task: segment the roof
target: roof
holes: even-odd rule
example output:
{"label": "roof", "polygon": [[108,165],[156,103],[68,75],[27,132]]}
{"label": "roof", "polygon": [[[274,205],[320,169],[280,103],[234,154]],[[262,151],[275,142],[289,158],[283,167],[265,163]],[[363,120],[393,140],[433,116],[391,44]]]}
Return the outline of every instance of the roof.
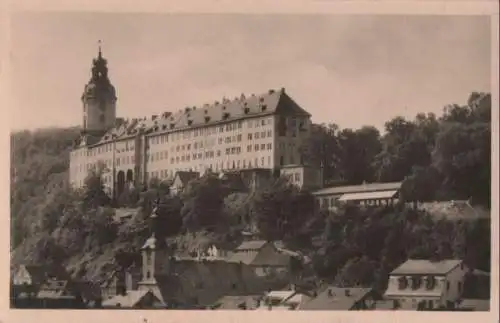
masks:
{"label": "roof", "polygon": [[[369,288],[350,288],[328,287],[323,292],[319,293],[317,297],[313,298],[308,302],[302,305],[300,309],[303,310],[349,310],[359,301],[363,299],[366,295],[373,290]],[[346,295],[346,290],[350,291],[349,292],[349,296]],[[329,295],[329,289],[332,293],[332,296]]]}
{"label": "roof", "polygon": [[340,195],[350,193],[372,192],[376,191],[399,190],[401,187],[402,182],[393,182],[389,183],[368,183],[359,185],[345,186],[340,186],[324,188],[317,190],[312,193],[314,195]]}
{"label": "roof", "polygon": [[259,250],[263,248],[268,242],[264,240],[254,240],[250,241],[245,241],[238,246],[235,250],[235,251],[252,250]]}
{"label": "roof", "polygon": [[284,291],[271,291],[266,294],[266,297],[272,298],[276,298],[280,299],[284,301],[292,297],[296,292],[293,290],[286,290]]}
{"label": "roof", "polygon": [[236,263],[240,263],[240,262],[247,265],[251,264],[257,256],[259,254],[251,254],[244,252],[236,252],[232,254],[227,261],[229,262]]}
{"label": "roof", "polygon": [[419,260],[409,259],[404,263],[391,272],[391,275],[421,274],[425,274],[444,275],[462,263],[462,260],[445,260],[437,261],[423,260]]}
{"label": "roof", "polygon": [[216,309],[225,310],[236,310],[241,309],[242,305],[246,306],[246,309],[254,309],[258,307],[257,301],[262,295],[245,295],[241,296],[224,296],[217,300],[215,305]]}
{"label": "roof", "polygon": [[70,277],[63,267],[56,265],[52,266],[38,265],[27,264],[19,265],[18,270],[24,268],[29,274],[34,283],[43,283],[47,279],[52,277],[60,279],[66,279]]}
{"label": "roof", "polygon": [[182,171],[178,171],[175,176],[173,182],[173,184],[178,177],[184,187],[185,186],[190,182],[190,181],[198,178],[200,174],[199,172]]}
{"label": "roof", "polygon": [[140,133],[151,134],[173,132],[191,127],[198,127],[212,125],[222,123],[227,121],[231,121],[274,114],[281,114],[311,116],[285,93],[283,88],[280,90],[271,90],[260,95],[253,95],[246,97],[242,95],[231,100],[227,99],[197,107],[191,106],[180,110],[174,113],[168,112],[164,112],[159,116],[156,115],[149,118],[126,120],[114,128],[111,129],[104,134],[97,144],[101,144],[115,140],[130,138]]}
{"label": "roof", "polygon": [[111,307],[118,307],[116,306],[125,307],[133,307],[137,305],[143,297],[147,295],[151,291],[145,290],[130,290],[132,291],[127,291],[125,295],[120,294],[113,297],[102,302],[102,306]]}
{"label": "roof", "polygon": [[288,254],[284,253],[277,251],[279,252],[273,252],[272,254],[268,253],[261,252],[256,255],[256,256],[250,264],[254,266],[271,266],[286,267],[289,265],[291,257],[293,257]]}
{"label": "roof", "polygon": [[352,193],[348,193],[341,196],[338,200],[341,201],[355,201],[366,200],[383,199],[387,199],[392,198],[396,195],[398,191],[396,190],[392,190],[388,191],[380,191],[368,192]]}

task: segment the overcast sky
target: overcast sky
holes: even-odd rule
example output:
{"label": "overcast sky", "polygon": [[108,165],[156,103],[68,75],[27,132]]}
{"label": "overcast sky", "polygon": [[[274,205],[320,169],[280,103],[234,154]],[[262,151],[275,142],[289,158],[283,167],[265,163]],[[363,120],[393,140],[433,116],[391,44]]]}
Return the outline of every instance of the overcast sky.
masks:
{"label": "overcast sky", "polygon": [[110,77],[118,92],[117,115],[124,117],[140,117],[220,100],[224,96],[232,98],[241,94],[258,94],[273,88],[285,87],[290,96],[313,115],[313,122],[334,122],[345,128],[372,125],[382,128],[385,121],[397,115],[413,118],[417,112],[434,112],[440,114],[445,104],[464,103],[471,91],[490,91],[490,23],[488,17],[440,16],[348,16],[332,15],[140,14],[82,13],[35,13],[14,15],[12,19],[12,88],[11,129],[77,125],[81,123],[82,107],[80,98],[84,85],[89,79],[92,58],[96,56],[98,38],[103,40],[103,54],[108,60]]}

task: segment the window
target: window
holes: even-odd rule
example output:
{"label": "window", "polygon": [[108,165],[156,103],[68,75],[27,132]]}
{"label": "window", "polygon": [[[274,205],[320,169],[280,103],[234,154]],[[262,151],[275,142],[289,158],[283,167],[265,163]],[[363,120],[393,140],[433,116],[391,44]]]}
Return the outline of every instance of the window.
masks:
{"label": "window", "polygon": [[252,150],[252,145],[248,145],[247,148],[247,152],[251,152]]}
{"label": "window", "polygon": [[252,134],[250,134],[252,133],[248,134],[248,140],[252,140]]}
{"label": "window", "polygon": [[458,284],[458,292],[461,293],[462,293],[462,282],[459,281]]}
{"label": "window", "polygon": [[255,144],[254,149],[255,151],[259,151],[259,145],[257,144]]}
{"label": "window", "polygon": [[259,139],[259,137],[260,133],[258,132],[256,132],[255,135],[255,139]]}
{"label": "window", "polygon": [[262,151],[266,149],[266,145],[265,144],[261,144],[260,146],[260,150],[262,150]]}
{"label": "window", "polygon": [[450,286],[450,284],[448,280],[446,283],[446,290],[449,290]]}
{"label": "window", "polygon": [[398,286],[400,290],[407,288],[408,284],[406,277],[400,277],[398,280]]}
{"label": "window", "polygon": [[283,166],[284,164],[284,156],[280,156],[280,165]]}

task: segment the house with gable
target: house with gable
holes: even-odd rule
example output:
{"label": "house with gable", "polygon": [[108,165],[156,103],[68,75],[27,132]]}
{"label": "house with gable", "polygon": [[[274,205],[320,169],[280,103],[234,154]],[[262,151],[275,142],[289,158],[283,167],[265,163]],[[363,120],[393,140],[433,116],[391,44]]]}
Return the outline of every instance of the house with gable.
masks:
{"label": "house with gable", "polygon": [[250,266],[258,277],[264,277],[270,281],[274,281],[277,283],[284,282],[289,280],[289,268],[292,256],[277,249],[274,243],[262,240],[243,241],[233,252],[227,261],[235,263],[241,263]]}
{"label": "house with gable", "polygon": [[385,298],[394,301],[397,307],[414,310],[454,309],[460,303],[464,289],[465,278],[469,270],[462,260],[453,259],[436,261],[409,259],[391,272],[389,276],[388,288],[385,293]]}
{"label": "house with gable", "polygon": [[186,171],[177,171],[170,187],[170,193],[173,195],[178,195],[182,193],[183,191],[187,186],[189,182],[200,177],[200,173],[198,172]]}

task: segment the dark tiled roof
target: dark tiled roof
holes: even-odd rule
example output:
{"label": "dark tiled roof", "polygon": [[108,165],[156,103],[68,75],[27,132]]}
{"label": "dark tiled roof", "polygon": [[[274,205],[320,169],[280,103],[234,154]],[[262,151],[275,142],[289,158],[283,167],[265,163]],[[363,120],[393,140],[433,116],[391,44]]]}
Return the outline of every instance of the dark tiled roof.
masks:
{"label": "dark tiled roof", "polygon": [[[367,294],[371,292],[371,288],[348,288],[328,287],[316,297],[301,306],[300,310],[349,310],[358,302],[364,298]],[[346,295],[346,290],[349,290],[349,295]],[[332,296],[329,295],[329,289],[332,293]]]}
{"label": "dark tiled roof", "polygon": [[234,252],[228,260],[228,262],[236,263],[240,263],[240,262],[247,265],[251,264],[257,256],[259,254],[255,253],[251,253],[241,252]]}
{"label": "dark tiled roof", "polygon": [[286,267],[289,265],[291,257],[290,255],[280,252],[275,252],[275,253],[271,255],[262,253],[258,253],[251,263],[251,265],[258,266],[271,266]]}
{"label": "dark tiled roof", "polygon": [[435,262],[428,260],[417,260],[409,259],[390,273],[393,275],[418,274],[432,274],[443,275],[447,273],[462,263],[462,260],[449,260],[435,261]]}
{"label": "dark tiled roof", "polygon": [[266,93],[259,95],[252,95],[248,97],[243,96],[243,95],[232,100],[226,100],[218,101],[198,107],[187,107],[175,113],[165,112],[160,116],[153,116],[149,118],[135,119],[124,121],[104,134],[98,144],[113,141],[111,140],[129,138],[140,133],[162,133],[171,132],[191,127],[199,127],[207,125],[213,125],[227,121],[233,121],[251,117],[255,117],[273,114],[305,116],[311,115],[303,109],[282,90],[270,90]]}
{"label": "dark tiled roof", "polygon": [[392,190],[400,190],[402,182],[394,182],[392,183],[370,183],[358,185],[346,186],[342,186],[323,188],[313,192],[312,195],[340,195],[348,193],[353,193],[370,192]]}

